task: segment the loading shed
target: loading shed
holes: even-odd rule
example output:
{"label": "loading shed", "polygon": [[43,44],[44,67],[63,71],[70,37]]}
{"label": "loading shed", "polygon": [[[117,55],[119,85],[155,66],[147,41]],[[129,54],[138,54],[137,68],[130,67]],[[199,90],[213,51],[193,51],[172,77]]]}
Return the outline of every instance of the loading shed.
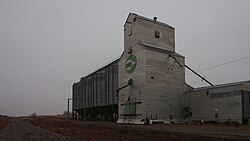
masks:
{"label": "loading shed", "polygon": [[213,121],[221,122],[228,121],[228,122],[232,121],[236,121],[240,123],[249,123],[250,113],[250,107],[249,103],[250,99],[250,81],[242,81],[244,82],[239,82],[206,87],[196,88],[186,92],[188,109],[189,112],[188,117],[188,121],[196,120]]}

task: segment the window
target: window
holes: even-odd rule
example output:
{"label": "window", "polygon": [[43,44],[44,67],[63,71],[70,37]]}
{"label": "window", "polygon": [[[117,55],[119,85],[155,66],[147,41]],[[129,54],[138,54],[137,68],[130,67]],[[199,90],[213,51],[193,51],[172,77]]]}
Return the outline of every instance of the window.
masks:
{"label": "window", "polygon": [[210,94],[210,97],[211,99],[216,98],[230,97],[235,96],[240,96],[241,95],[241,91],[230,91],[228,92],[214,93]]}
{"label": "window", "polygon": [[132,34],[132,29],[130,28],[128,32],[128,36],[131,36]]}
{"label": "window", "polygon": [[160,38],[160,32],[159,31],[155,31],[155,38]]}
{"label": "window", "polygon": [[206,96],[210,95],[209,94],[209,91],[206,91]]}
{"label": "window", "polygon": [[137,19],[136,16],[133,20],[134,23]]}
{"label": "window", "polygon": [[129,47],[128,50],[128,54],[131,54],[132,52],[132,47]]}
{"label": "window", "polygon": [[215,113],[215,117],[217,120],[218,116],[218,113]]}

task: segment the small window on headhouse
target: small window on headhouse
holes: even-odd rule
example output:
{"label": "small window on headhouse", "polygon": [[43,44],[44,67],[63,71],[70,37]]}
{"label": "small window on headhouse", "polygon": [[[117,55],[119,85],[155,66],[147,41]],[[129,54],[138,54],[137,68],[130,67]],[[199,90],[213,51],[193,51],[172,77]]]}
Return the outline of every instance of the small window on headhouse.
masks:
{"label": "small window on headhouse", "polygon": [[159,31],[155,31],[155,38],[160,38],[160,32]]}
{"label": "small window on headhouse", "polygon": [[131,36],[132,34],[132,29],[130,28],[128,32],[128,36]]}
{"label": "small window on headhouse", "polygon": [[132,47],[129,47],[128,50],[128,54],[131,54],[132,52]]}
{"label": "small window on headhouse", "polygon": [[134,23],[137,19],[136,16],[133,20]]}

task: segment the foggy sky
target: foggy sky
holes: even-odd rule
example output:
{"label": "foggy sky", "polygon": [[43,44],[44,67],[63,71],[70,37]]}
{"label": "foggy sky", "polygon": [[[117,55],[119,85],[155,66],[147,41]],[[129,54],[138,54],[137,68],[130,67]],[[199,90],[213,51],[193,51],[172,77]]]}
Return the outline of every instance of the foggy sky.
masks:
{"label": "foggy sky", "polygon": [[[157,16],[159,21],[163,22],[175,27],[176,41],[176,51],[186,57],[186,64],[196,70],[200,70],[209,67],[245,57],[250,55],[250,1],[245,0],[154,0],[150,2],[141,0],[128,0],[124,1],[110,0],[101,1],[93,0],[89,1],[79,0],[64,1],[62,0],[0,0],[0,114],[5,114],[13,116],[22,115],[28,115],[34,112],[38,114],[55,114],[62,113],[67,107],[67,98],[71,96],[71,87],[73,83],[79,81],[79,79],[107,63],[122,54],[123,48],[123,25],[130,11],[131,12],[150,18]],[[246,80],[250,80],[250,58],[219,67],[199,72],[214,84],[228,83]],[[186,82],[195,87],[208,85],[186,70]]]}

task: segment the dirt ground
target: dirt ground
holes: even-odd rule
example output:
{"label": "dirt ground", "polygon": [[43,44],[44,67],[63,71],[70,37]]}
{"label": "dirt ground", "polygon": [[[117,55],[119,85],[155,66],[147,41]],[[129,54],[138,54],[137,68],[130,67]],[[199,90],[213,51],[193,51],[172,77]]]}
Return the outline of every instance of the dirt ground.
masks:
{"label": "dirt ground", "polygon": [[4,116],[0,116],[0,129],[4,127],[8,124],[9,118],[9,117]]}
{"label": "dirt ground", "polygon": [[50,116],[40,116],[38,117],[25,117],[19,118],[33,124],[52,131],[68,136],[78,139],[89,141],[138,141],[138,140],[149,141],[155,140],[160,141],[210,141],[218,140],[239,141],[243,141],[250,140],[250,125],[226,124],[202,124],[204,125],[196,124],[164,124],[152,125],[130,125],[118,124],[110,122],[84,121],[76,121],[68,120],[64,117]]}
{"label": "dirt ground", "polygon": [[71,138],[67,136],[64,136],[60,134],[44,129],[37,126],[35,126],[27,122],[19,120],[15,118],[10,118],[8,123],[4,128],[0,129],[0,141],[79,141],[79,140]]}

